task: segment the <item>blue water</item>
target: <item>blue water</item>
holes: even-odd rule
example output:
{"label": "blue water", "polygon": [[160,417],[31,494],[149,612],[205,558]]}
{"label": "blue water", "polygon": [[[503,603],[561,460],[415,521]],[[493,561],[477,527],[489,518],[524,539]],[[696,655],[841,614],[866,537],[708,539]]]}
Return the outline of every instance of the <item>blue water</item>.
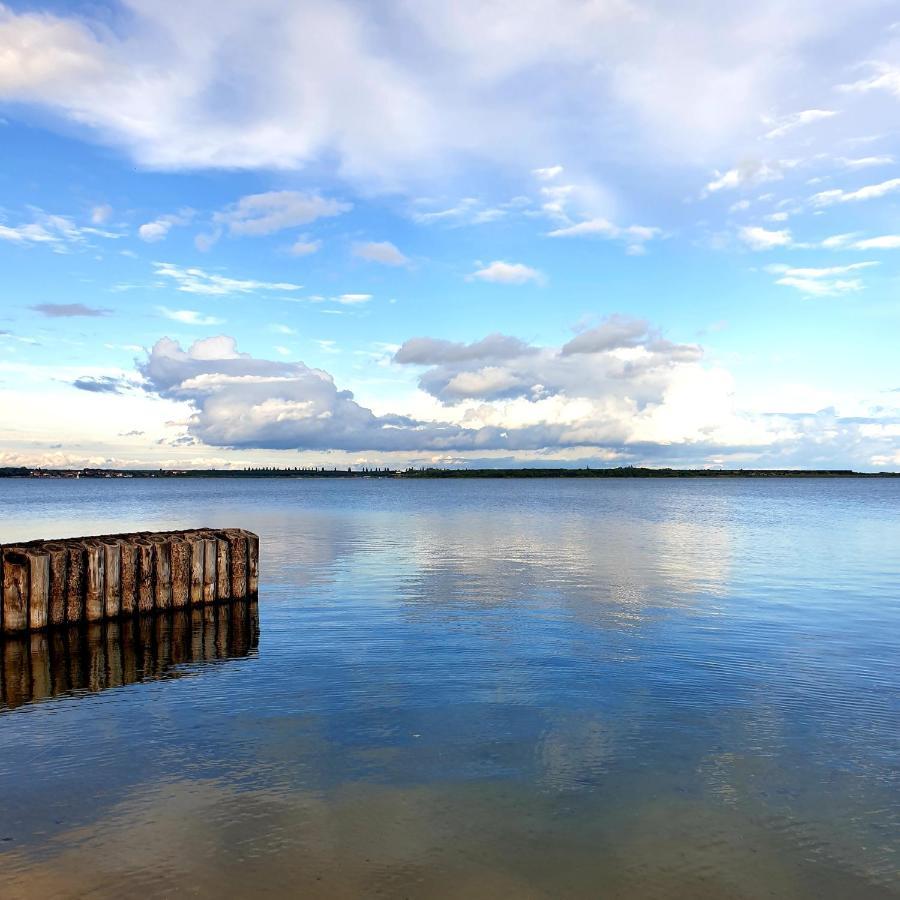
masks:
{"label": "blue water", "polygon": [[[159,624],[187,656],[132,657],[115,629],[90,638],[92,682],[57,692],[36,689],[39,673],[55,671],[52,642],[20,644],[4,657],[7,670],[29,653],[34,701],[0,707],[0,896],[245,896],[257,894],[315,897],[897,897],[900,820],[900,481],[799,480],[421,481],[369,480],[0,481],[0,541],[134,530],[241,525],[262,536],[258,639],[216,651],[219,623]],[[132,668],[140,679],[126,685],[110,666]]]}

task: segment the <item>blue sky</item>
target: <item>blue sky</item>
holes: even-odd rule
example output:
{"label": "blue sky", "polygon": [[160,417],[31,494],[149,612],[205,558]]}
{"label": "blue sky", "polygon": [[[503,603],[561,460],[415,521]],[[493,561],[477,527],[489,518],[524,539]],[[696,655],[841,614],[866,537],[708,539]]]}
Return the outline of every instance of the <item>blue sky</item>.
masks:
{"label": "blue sky", "polygon": [[795,0],[724,10],[716,3],[657,4],[624,0],[430,3],[129,1],[0,5],[0,465],[150,465],[665,464],[669,465],[900,468],[900,309],[897,260],[900,254],[900,12],[895,3],[862,2],[843,9]]}

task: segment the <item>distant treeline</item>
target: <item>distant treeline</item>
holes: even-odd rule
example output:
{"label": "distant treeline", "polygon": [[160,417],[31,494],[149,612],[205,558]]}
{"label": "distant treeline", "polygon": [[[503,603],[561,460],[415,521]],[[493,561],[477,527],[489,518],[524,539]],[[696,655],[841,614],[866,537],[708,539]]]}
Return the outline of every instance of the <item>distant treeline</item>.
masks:
{"label": "distant treeline", "polygon": [[849,478],[900,477],[899,472],[862,473],[849,470],[722,469],[684,469],[631,467],[609,468],[506,468],[502,469],[426,468],[412,468],[397,470],[387,468],[265,467],[237,469],[165,469],[143,470],[101,469],[46,469],[22,467],[0,468],[0,477],[39,478],[333,478],[387,477],[400,478],[689,478]]}

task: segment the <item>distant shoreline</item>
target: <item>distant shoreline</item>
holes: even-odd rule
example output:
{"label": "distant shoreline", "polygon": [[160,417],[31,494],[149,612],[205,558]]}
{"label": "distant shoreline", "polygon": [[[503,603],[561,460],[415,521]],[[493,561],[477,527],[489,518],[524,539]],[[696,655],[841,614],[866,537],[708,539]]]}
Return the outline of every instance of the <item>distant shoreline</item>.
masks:
{"label": "distant shoreline", "polygon": [[320,478],[393,478],[416,479],[491,478],[495,479],[562,478],[848,478],[900,478],[900,472],[859,472],[848,470],[734,469],[687,469],[628,467],[604,468],[524,468],[502,469],[446,469],[432,468],[397,470],[393,469],[284,468],[210,469],[203,470],[183,469],[51,469],[20,467],[0,468],[0,478],[58,479],[209,478],[272,478],[287,479]]}

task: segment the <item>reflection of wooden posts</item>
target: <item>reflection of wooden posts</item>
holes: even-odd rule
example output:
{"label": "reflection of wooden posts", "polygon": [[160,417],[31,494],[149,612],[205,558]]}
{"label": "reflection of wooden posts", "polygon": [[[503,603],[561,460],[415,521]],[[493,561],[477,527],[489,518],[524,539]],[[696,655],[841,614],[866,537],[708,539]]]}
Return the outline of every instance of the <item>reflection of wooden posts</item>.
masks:
{"label": "reflection of wooden posts", "polygon": [[142,613],[207,605],[230,600],[256,597],[259,580],[259,538],[243,529],[197,530],[156,534],[141,533],[56,541],[36,541],[0,548],[0,631],[10,634],[25,630],[38,631],[45,627],[126,618]]}
{"label": "reflection of wooden posts", "polygon": [[258,614],[255,601],[238,600],[226,603],[60,628],[45,632],[11,635],[0,641],[0,708],[11,708],[74,692],[76,696],[163,677],[178,677],[185,667],[230,659],[241,659],[256,654],[258,647]]}

